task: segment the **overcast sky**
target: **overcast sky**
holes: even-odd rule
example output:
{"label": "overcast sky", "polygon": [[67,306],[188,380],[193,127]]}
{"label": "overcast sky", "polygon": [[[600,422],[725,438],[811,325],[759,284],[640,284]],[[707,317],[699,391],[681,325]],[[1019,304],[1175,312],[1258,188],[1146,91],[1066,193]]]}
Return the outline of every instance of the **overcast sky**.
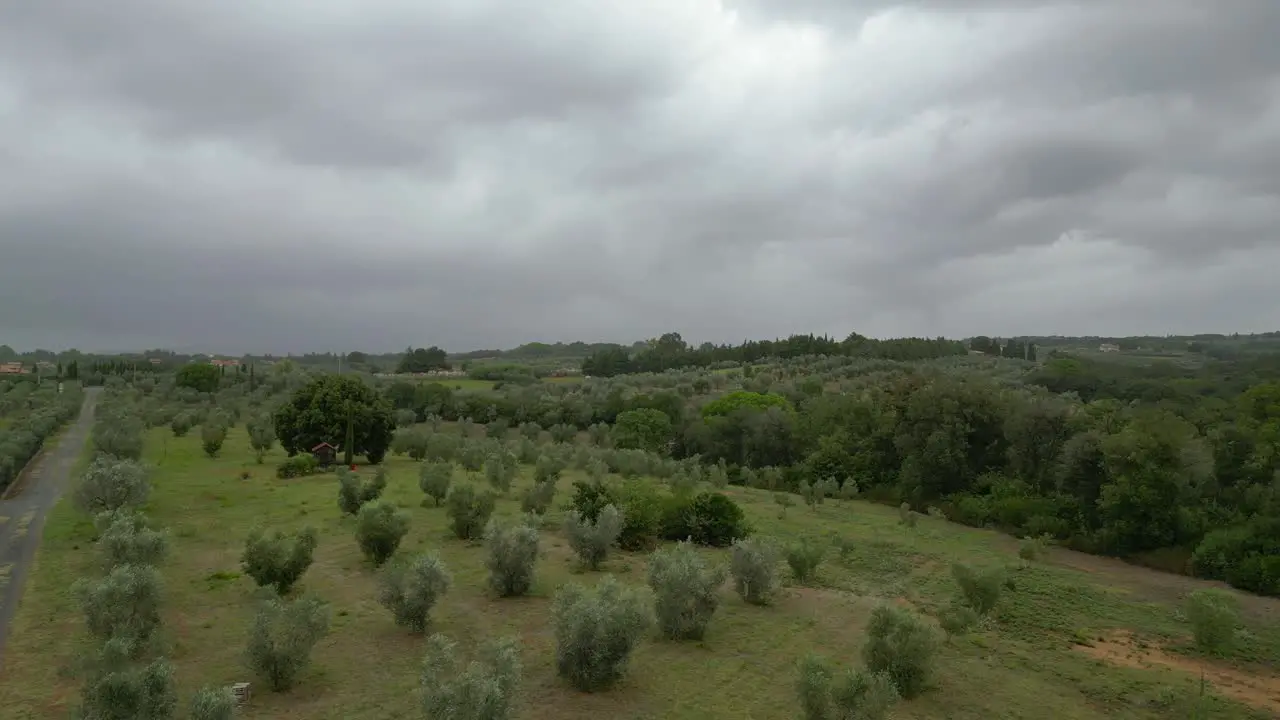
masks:
{"label": "overcast sky", "polygon": [[42,0],[4,3],[0,13],[0,341],[18,347],[105,349],[171,348],[233,352],[509,347],[531,340],[630,341],[676,329],[690,341],[731,341],[807,332],[874,335],[1129,334],[1280,329],[1280,3],[1275,0],[926,1],[820,0],[271,0]]}

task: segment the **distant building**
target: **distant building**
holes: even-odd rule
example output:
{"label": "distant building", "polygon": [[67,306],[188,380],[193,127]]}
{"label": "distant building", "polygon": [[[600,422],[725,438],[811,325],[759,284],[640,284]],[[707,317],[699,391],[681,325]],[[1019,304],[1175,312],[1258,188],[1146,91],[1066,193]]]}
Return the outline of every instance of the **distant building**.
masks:
{"label": "distant building", "polygon": [[29,370],[23,366],[22,362],[16,361],[10,362],[0,363],[0,374],[28,374]]}
{"label": "distant building", "polygon": [[210,361],[213,365],[221,367],[238,367],[240,364],[239,360],[234,359],[228,360],[218,359],[214,359]]}
{"label": "distant building", "polygon": [[326,442],[321,442],[311,449],[312,454],[322,467],[327,467],[332,465],[336,459],[337,448]]}
{"label": "distant building", "polygon": [[1119,352],[1120,348],[1117,344],[1107,343],[1102,343],[1099,347],[1099,352]]}

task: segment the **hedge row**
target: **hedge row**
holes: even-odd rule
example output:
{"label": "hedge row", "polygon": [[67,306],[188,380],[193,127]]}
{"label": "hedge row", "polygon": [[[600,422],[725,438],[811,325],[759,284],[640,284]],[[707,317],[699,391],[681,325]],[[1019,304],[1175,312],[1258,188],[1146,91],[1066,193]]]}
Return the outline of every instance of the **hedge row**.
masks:
{"label": "hedge row", "polygon": [[14,482],[30,460],[39,452],[44,442],[62,426],[77,415],[81,406],[83,396],[80,387],[73,383],[65,383],[63,392],[58,394],[56,385],[49,383],[27,396],[27,407],[6,418],[7,422],[0,430],[0,493]]}

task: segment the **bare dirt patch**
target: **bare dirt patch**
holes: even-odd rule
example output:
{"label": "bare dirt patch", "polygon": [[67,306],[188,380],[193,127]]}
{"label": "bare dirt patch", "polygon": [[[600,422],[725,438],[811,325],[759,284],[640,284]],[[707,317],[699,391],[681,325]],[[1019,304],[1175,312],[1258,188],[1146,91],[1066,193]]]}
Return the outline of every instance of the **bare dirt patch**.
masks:
{"label": "bare dirt patch", "polygon": [[1128,632],[1120,631],[1095,641],[1090,646],[1078,645],[1076,650],[1113,665],[1143,669],[1161,667],[1185,673],[1196,678],[1203,677],[1216,693],[1253,707],[1280,715],[1280,675],[1253,675],[1235,668],[1219,665],[1209,661],[1167,653],[1156,645],[1145,643]]}

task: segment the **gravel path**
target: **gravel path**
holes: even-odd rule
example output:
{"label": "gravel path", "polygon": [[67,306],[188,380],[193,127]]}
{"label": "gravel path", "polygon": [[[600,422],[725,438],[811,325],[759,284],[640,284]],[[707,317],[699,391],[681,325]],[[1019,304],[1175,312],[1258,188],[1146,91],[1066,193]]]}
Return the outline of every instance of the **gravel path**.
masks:
{"label": "gravel path", "polygon": [[25,476],[18,479],[10,490],[10,497],[0,500],[0,670],[3,669],[4,651],[11,623],[18,607],[24,583],[34,559],[47,515],[68,483],[70,475],[80,457],[92,426],[95,407],[100,388],[86,388],[86,397],[79,416],[61,436],[54,447],[48,448],[38,457]]}

